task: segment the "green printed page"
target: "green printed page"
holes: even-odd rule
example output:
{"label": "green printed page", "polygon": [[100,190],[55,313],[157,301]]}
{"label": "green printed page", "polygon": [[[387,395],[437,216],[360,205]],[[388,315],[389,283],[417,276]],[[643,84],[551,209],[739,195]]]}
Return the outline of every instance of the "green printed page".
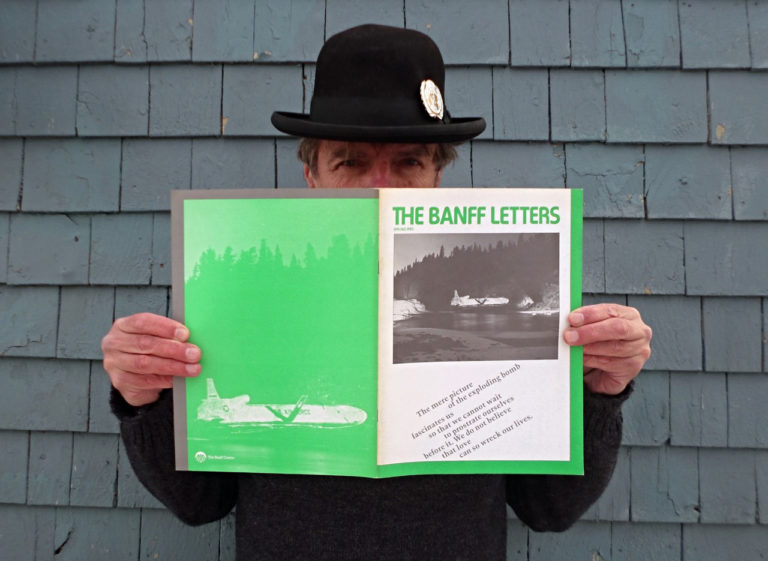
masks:
{"label": "green printed page", "polygon": [[[375,476],[377,397],[377,321],[378,207],[376,198],[288,198],[191,198],[183,201],[183,225],[173,224],[183,230],[183,320],[202,349],[201,376],[187,380],[176,410],[177,439],[177,467],[197,471],[296,473]],[[186,402],[186,418],[180,418],[179,403]]]}

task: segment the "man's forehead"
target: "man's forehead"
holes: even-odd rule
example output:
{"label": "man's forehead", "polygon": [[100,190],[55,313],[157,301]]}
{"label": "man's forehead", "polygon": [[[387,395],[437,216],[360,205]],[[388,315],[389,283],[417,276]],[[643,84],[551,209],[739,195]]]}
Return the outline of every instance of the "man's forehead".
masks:
{"label": "man's forehead", "polygon": [[420,155],[431,156],[435,148],[435,144],[417,143],[378,143],[346,141],[326,140],[320,140],[319,151],[324,151],[332,157],[345,157],[351,154],[367,155],[374,156],[380,154],[397,154]]}

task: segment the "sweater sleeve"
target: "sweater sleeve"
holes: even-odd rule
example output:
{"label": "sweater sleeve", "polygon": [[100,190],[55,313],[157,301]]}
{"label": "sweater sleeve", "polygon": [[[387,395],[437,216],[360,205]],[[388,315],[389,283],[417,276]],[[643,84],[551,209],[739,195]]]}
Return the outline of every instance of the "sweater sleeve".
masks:
{"label": "sweater sleeve", "polygon": [[175,470],[172,404],[170,391],[163,392],[158,402],[142,407],[133,407],[124,400],[117,390],[112,387],[111,402],[112,411],[119,418],[121,436],[132,466],[138,478],[148,490],[181,520],[187,524],[196,525],[207,523],[223,517],[234,507],[237,497],[237,478],[234,474],[185,472]]}
{"label": "sweater sleeve", "polygon": [[609,483],[615,467],[622,434],[621,404],[631,395],[632,388],[631,384],[625,391],[616,396],[592,394],[585,387],[584,402],[584,454],[585,474],[581,476],[531,475],[511,475],[506,478],[507,501],[520,519],[535,531],[563,531],[568,529],[601,495]]}

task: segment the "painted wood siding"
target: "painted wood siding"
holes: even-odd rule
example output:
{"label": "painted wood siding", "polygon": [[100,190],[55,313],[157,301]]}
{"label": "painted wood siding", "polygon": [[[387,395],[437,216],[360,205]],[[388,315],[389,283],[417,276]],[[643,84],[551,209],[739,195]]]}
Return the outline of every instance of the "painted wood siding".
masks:
{"label": "painted wood siding", "polygon": [[768,1],[764,0],[440,0],[233,0],[105,1],[1,0],[0,5],[0,511],[0,558],[19,560],[143,559],[234,560],[234,517],[199,528],[184,527],[141,488],[128,463],[107,404],[108,381],[100,362],[100,340],[114,318],[138,311],[169,312],[169,189],[302,186],[303,180],[295,154],[296,140],[277,133],[268,122],[272,110],[307,111],[311,96],[316,56],[326,36],[357,23],[376,22],[422,30],[437,40],[448,63],[446,105],[454,115],[481,115],[489,122],[486,133],[459,148],[460,160],[444,173],[446,186],[553,186],[585,189],[585,298],[588,303],[608,301],[636,306],[654,330],[653,355],[625,409],[625,436],[616,473],[607,492],[573,529],[561,534],[534,534],[509,514],[508,560],[682,560],[763,559],[768,548]]}

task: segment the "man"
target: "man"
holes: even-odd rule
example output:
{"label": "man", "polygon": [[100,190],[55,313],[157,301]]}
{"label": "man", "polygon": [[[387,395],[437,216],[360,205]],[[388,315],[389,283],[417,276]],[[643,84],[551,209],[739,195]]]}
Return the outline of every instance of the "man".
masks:
{"label": "man", "polygon": [[[167,318],[144,313],[118,319],[103,340],[104,364],[113,384],[112,403],[134,470],[147,487],[186,523],[198,524],[216,520],[237,506],[237,550],[239,559],[505,559],[506,503],[510,504],[522,520],[536,530],[565,530],[600,496],[611,475],[621,437],[620,405],[630,392],[628,385],[649,357],[651,332],[635,309],[608,304],[583,307],[571,313],[565,341],[584,346],[585,384],[585,477],[480,475],[404,477],[382,480],[342,477],[174,472],[172,417],[168,391],[174,376],[198,376],[201,350],[190,342],[186,326]],[[451,144],[467,140],[482,132],[486,124],[479,118],[453,119],[443,105],[444,67],[438,48],[427,36],[414,31],[378,26],[360,26],[331,37],[318,56],[315,90],[309,115],[275,112],[272,123],[280,130],[303,137],[299,154],[309,188],[378,187],[438,187],[444,166],[456,156]]]}

